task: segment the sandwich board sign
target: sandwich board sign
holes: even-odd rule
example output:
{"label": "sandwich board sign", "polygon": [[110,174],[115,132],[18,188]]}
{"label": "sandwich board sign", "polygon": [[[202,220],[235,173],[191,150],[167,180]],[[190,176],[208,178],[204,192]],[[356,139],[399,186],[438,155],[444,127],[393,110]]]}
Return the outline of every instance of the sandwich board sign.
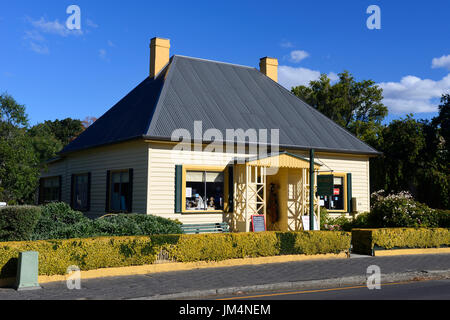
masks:
{"label": "sandwich board sign", "polygon": [[266,231],[265,216],[263,215],[252,215],[251,220],[252,218],[252,228],[253,232],[262,232]]}

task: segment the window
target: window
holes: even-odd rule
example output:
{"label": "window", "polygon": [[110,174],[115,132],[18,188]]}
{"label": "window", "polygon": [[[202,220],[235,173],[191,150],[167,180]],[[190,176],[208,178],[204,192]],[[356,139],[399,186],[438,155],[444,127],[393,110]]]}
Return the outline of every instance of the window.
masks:
{"label": "window", "polygon": [[321,207],[322,206],[331,211],[347,211],[346,196],[346,183],[345,174],[334,174],[333,191],[333,195],[324,196],[320,196]]}
{"label": "window", "polygon": [[224,172],[208,171],[191,171],[187,170],[185,176],[185,188],[184,192],[185,196],[185,211],[223,211],[224,205]]}
{"label": "window", "polygon": [[85,211],[89,211],[90,193],[90,173],[84,174],[78,174],[72,176],[72,208],[76,210]]}
{"label": "window", "polygon": [[131,212],[132,188],[132,170],[113,171],[109,172],[109,204],[108,211],[115,212]]}
{"label": "window", "polygon": [[59,201],[61,200],[61,178],[62,177],[58,176],[57,177],[53,177],[45,178],[40,179],[39,194],[39,203],[42,204]]}

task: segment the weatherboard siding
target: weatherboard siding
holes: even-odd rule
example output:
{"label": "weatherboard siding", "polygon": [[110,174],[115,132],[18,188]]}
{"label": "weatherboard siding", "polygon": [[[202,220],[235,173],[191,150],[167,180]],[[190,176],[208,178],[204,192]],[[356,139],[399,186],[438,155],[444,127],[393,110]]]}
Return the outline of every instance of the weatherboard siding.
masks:
{"label": "weatherboard siding", "polygon": [[146,213],[147,209],[146,205],[147,187],[148,151],[147,145],[142,141],[134,141],[82,151],[71,154],[66,158],[55,163],[48,165],[48,172],[43,172],[42,177],[62,175],[62,200],[70,204],[71,182],[71,175],[90,172],[91,174],[91,207],[87,214],[100,215],[105,214],[106,196],[106,178],[108,170],[133,169],[133,190],[132,211],[138,213]]}
{"label": "weatherboard siding", "polygon": [[[240,158],[250,155],[240,154],[212,153],[195,151],[184,151],[183,156],[179,157],[179,152],[173,150],[173,145],[162,143],[150,143],[148,156],[149,158],[149,166],[147,204],[147,213],[173,219],[177,219],[184,223],[211,223],[222,222],[223,214],[191,214],[175,213],[175,165],[182,165],[226,166],[235,156]],[[358,211],[363,212],[368,211],[370,207],[369,184],[369,158],[366,156],[354,155],[356,156],[338,154],[328,155],[317,153],[316,159],[325,165],[320,170],[333,170],[337,172],[352,173],[352,189],[353,197],[357,198],[358,204]],[[289,150],[289,152],[309,158],[309,153],[296,150]]]}
{"label": "weatherboard siding", "polygon": [[[179,152],[173,150],[174,145],[155,143],[149,143],[149,185],[147,199],[148,214],[158,215],[166,218],[175,219],[187,224],[192,223],[215,223],[223,221],[223,214],[219,213],[215,214],[209,214],[201,213],[197,214],[187,213],[175,213],[175,165],[188,165],[221,166],[225,167],[235,157],[240,155],[222,153],[193,151],[183,151],[183,156],[179,157]],[[246,156],[242,153],[240,157]]]}
{"label": "weatherboard siding", "polygon": [[[315,154],[315,160],[323,164],[320,170],[323,171],[332,170],[339,173],[352,173],[352,197],[357,199],[358,208],[358,212],[368,212],[370,209],[370,187],[369,164],[369,157],[365,156],[357,155],[329,154],[324,154],[319,152]],[[309,157],[309,153],[290,150],[290,152],[306,157]]]}

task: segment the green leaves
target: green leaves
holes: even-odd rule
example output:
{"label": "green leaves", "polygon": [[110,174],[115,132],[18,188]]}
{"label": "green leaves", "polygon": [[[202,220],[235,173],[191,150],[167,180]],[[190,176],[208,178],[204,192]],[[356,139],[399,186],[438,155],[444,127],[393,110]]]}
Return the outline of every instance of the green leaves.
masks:
{"label": "green leaves", "polygon": [[[339,81],[333,85],[325,73],[316,81],[311,81],[309,87],[301,86],[292,88],[292,92],[297,96],[340,125],[347,129],[360,138],[366,135],[373,136],[377,128],[381,127],[381,122],[387,115],[388,111],[386,106],[382,102],[382,89],[377,86],[373,80],[364,80],[358,83],[349,72],[345,71],[339,74]],[[366,133],[367,129],[371,131],[369,134]]]}

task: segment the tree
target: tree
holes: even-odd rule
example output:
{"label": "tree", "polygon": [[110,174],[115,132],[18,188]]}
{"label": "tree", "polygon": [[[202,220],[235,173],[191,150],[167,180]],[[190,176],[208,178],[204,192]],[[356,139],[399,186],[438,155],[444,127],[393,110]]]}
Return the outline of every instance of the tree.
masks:
{"label": "tree", "polygon": [[91,117],[87,116],[82,122],[82,124],[84,128],[85,129],[86,129],[91,126],[94,122],[98,120],[96,117]]}
{"label": "tree", "polygon": [[54,135],[49,127],[43,124],[39,124],[32,127],[28,132],[32,144],[41,164],[50,159],[54,158],[57,154],[63,147],[63,143],[59,140]]}
{"label": "tree", "polygon": [[85,130],[81,120],[77,119],[65,118],[67,119],[51,121],[46,121],[40,125],[44,127],[49,132],[53,134],[55,138],[61,142],[63,146],[65,146],[75,139],[75,138]]}
{"label": "tree", "polygon": [[8,202],[23,203],[29,203],[33,201],[34,193],[39,175],[39,163],[28,135],[27,133],[28,121],[24,106],[19,104],[9,95],[5,93],[0,96],[0,195],[0,200]]}
{"label": "tree", "polygon": [[292,92],[297,96],[337,123],[357,136],[357,137],[370,142],[376,140],[381,129],[381,122],[387,115],[388,111],[386,106],[382,102],[382,89],[377,86],[373,80],[365,80],[357,82],[349,72],[345,71],[339,74],[339,79],[337,83],[333,84],[326,74],[322,74],[318,81],[311,81],[309,86],[299,86],[292,88]]}

